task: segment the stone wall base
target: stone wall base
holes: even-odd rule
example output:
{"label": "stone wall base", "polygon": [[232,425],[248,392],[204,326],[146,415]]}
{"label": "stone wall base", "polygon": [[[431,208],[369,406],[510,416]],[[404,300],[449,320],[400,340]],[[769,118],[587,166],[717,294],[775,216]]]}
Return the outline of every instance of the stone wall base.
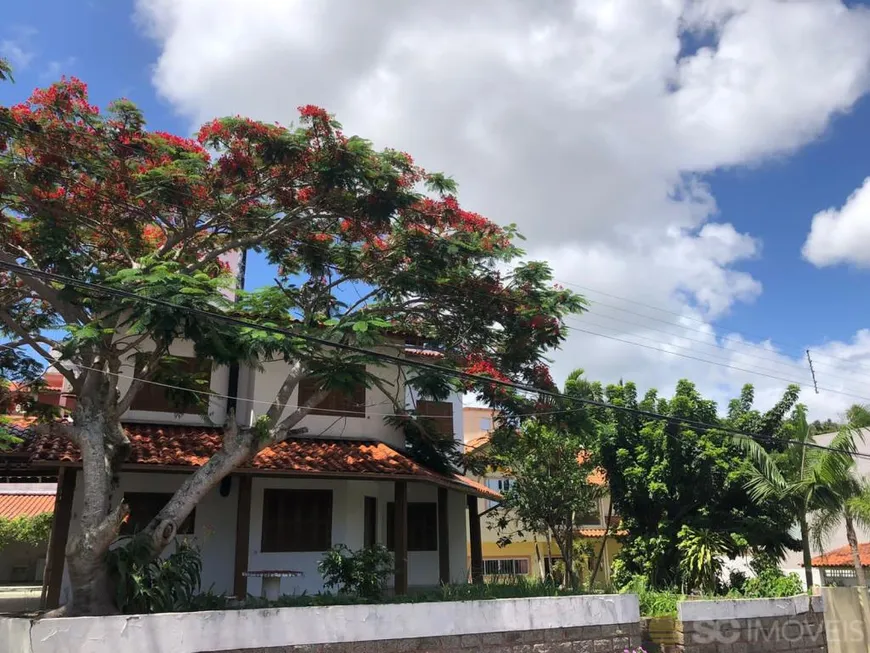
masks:
{"label": "stone wall base", "polygon": [[[629,624],[476,634],[360,642],[277,647],[256,649],[256,653],[470,653],[477,651],[495,653],[620,653],[641,646],[640,623]],[[253,649],[234,649],[223,651],[202,653],[254,653]]]}

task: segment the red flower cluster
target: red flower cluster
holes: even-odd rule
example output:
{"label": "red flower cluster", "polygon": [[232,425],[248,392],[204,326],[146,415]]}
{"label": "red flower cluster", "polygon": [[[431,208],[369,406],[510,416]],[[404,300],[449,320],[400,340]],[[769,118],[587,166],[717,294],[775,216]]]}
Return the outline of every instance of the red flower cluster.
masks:
{"label": "red flower cluster", "polygon": [[308,104],[308,105],[299,106],[298,109],[300,116],[304,119],[327,121],[329,120],[329,115],[326,110],[315,105]]}
{"label": "red flower cluster", "polygon": [[165,142],[165,143],[185,152],[189,152],[203,156],[207,160],[211,159],[208,153],[196,140],[183,138],[173,134],[161,131],[155,131],[151,134],[157,137]]}

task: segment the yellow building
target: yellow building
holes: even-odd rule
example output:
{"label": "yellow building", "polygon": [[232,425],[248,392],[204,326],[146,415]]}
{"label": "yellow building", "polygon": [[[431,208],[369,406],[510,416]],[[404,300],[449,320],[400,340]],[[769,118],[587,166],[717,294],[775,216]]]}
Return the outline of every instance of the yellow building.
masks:
{"label": "yellow building", "polygon": [[[548,542],[544,534],[524,533],[523,537],[512,536],[510,544],[499,546],[500,535],[496,523],[496,502],[485,499],[478,499],[478,512],[480,516],[484,576],[489,578],[517,576],[521,575],[533,578],[543,578],[549,571],[551,563],[561,560],[561,551],[555,542]],[[488,408],[474,407],[463,407],[463,433],[466,449],[470,451],[487,443],[495,418],[495,412]],[[576,532],[579,540],[588,544],[592,554],[589,558],[590,564],[599,556],[605,530],[605,522],[610,505],[609,498],[606,494],[598,502],[595,510],[584,518],[584,523],[580,524]],[[601,568],[596,579],[596,585],[603,586],[609,584],[611,563],[620,546],[614,537],[616,533],[612,527],[609,532]],[[495,491],[503,491],[511,484],[511,478],[495,471],[474,479]],[[606,482],[603,474],[597,472],[590,476],[591,483],[602,485]],[[618,518],[612,517],[611,524],[618,524]],[[469,541],[469,562],[471,550]]]}

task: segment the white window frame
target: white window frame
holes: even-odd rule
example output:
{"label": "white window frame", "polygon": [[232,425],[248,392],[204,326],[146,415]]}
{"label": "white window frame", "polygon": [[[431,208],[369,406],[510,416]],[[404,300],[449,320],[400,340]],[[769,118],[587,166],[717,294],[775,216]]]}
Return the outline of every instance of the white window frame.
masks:
{"label": "white window frame", "polygon": [[[531,560],[527,557],[519,557],[517,558],[484,558],[483,563],[485,576],[525,576],[530,573],[531,565]],[[519,564],[525,566],[525,571],[518,571]],[[494,573],[491,568],[495,563],[496,569]],[[506,569],[511,566],[513,569]]]}

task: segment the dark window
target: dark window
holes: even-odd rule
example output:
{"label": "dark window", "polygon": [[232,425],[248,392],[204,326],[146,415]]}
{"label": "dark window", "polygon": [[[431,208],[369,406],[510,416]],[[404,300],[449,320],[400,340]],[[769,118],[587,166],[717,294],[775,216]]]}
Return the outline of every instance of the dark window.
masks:
{"label": "dark window", "polygon": [[453,405],[448,402],[440,402],[421,400],[416,403],[416,411],[418,415],[430,418],[432,425],[438,433],[448,437],[453,438],[454,433],[453,424]]}
{"label": "dark window", "polygon": [[[167,503],[173,497],[172,493],[126,492],[123,498],[130,508],[130,514],[128,520],[121,525],[120,535],[132,535],[145,529],[150,522]],[[177,534],[193,534],[195,523],[195,508],[179,527]]]}
{"label": "dark window", "polygon": [[374,546],[377,542],[377,498],[366,496],[364,499],[364,546],[369,547]]}
{"label": "dark window", "polygon": [[[146,382],[137,392],[129,409],[136,410],[173,413],[185,412],[195,407],[193,401],[181,406],[172,402],[167,394],[167,387]],[[210,381],[212,366],[210,360],[187,357],[175,357],[176,361],[173,365],[173,370],[178,374],[190,374],[205,382],[203,389],[208,391],[208,381]]]}
{"label": "dark window", "polygon": [[302,490],[264,489],[261,552],[319,552],[328,550],[332,545],[332,490]]}
{"label": "dark window", "polygon": [[586,511],[582,512],[578,517],[575,523],[579,525],[599,525],[603,522],[600,514],[598,501],[593,501]]}
{"label": "dark window", "polygon": [[[407,514],[408,518],[408,551],[437,551],[437,504],[433,502],[409,502]],[[390,551],[395,549],[395,505],[391,501],[387,506],[387,546]]]}
{"label": "dark window", "polygon": [[[308,414],[317,415],[326,415],[350,417],[365,417],[366,388],[364,384],[358,384],[351,390],[347,392],[332,389]],[[306,377],[299,382],[298,405],[302,406],[315,394],[321,389],[320,379]]]}

